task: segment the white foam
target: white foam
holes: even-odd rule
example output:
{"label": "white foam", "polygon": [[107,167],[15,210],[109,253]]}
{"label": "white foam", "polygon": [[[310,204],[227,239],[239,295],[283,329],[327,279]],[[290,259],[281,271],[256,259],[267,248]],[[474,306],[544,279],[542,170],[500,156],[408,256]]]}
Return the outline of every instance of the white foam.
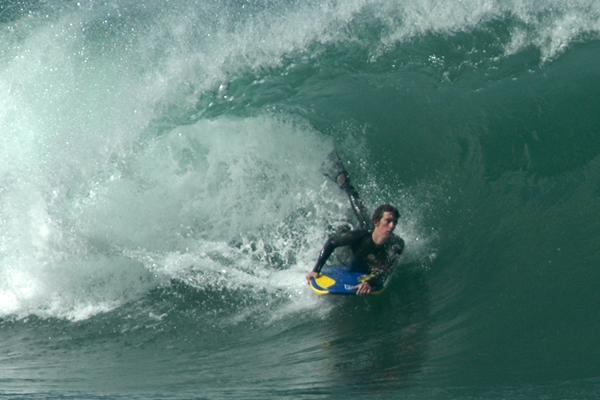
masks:
{"label": "white foam", "polygon": [[550,61],[565,51],[571,43],[584,39],[584,35],[598,36],[600,32],[600,4],[595,1],[572,1],[552,0],[548,1],[526,0],[497,1],[481,0],[465,0],[458,2],[445,2],[425,0],[399,3],[384,0],[375,12],[376,18],[382,22],[386,28],[381,40],[381,46],[375,51],[375,55],[380,55],[395,45],[429,33],[451,35],[461,32],[469,32],[479,28],[485,28],[485,24],[495,21],[510,20],[512,26],[509,41],[504,44],[505,55],[511,55],[529,47],[536,47],[539,51],[543,62]]}
{"label": "white foam", "polygon": [[[282,296],[292,303],[305,301],[307,293],[303,277],[310,267],[324,238],[326,224],[338,218],[347,207],[343,194],[332,191],[319,171],[319,166],[330,147],[323,138],[304,124],[286,122],[270,117],[201,121],[191,126],[177,128],[156,140],[143,157],[153,160],[154,165],[141,168],[158,181],[163,201],[147,200],[153,204],[159,204],[166,209],[149,213],[137,204],[124,213],[130,216],[140,213],[158,215],[166,213],[170,216],[156,224],[161,229],[153,239],[152,229],[146,229],[146,235],[128,256],[141,262],[163,279],[175,279],[200,290],[216,290],[239,291],[258,302],[273,300],[271,304],[278,303]],[[174,237],[165,239],[164,232],[173,232]],[[119,237],[119,232],[111,232],[110,237]],[[143,218],[152,227],[152,219]],[[169,214],[168,210],[176,210],[176,214]]]}
{"label": "white foam", "polygon": [[[288,268],[291,255],[300,259],[309,252],[311,261],[322,239],[327,216],[338,211],[343,198],[324,194],[323,177],[317,169],[331,146],[306,124],[265,116],[256,118],[204,121],[176,129],[150,140],[120,161],[125,165],[121,171],[108,175],[105,170],[113,166],[100,165],[88,184],[90,189],[70,192],[68,186],[46,187],[53,171],[40,168],[30,181],[22,176],[4,189],[10,194],[2,198],[3,240],[3,263],[0,272],[0,315],[35,315],[75,319],[86,318],[136,299],[166,280],[175,279],[200,289],[244,290],[250,293],[264,292],[262,280],[275,268]],[[308,264],[296,262],[297,271],[306,271]]]}

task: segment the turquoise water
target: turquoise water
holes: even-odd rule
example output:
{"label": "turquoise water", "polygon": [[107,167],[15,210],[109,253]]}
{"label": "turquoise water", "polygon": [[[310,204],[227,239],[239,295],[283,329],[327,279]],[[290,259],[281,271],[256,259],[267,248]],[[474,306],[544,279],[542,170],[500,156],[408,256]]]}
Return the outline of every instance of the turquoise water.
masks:
{"label": "turquoise water", "polygon": [[[596,399],[600,393],[599,307],[600,171],[600,5],[593,1],[269,1],[2,1],[0,7],[0,398],[326,399],[347,396],[368,399]],[[317,298],[303,282],[329,232],[350,218],[347,198],[318,168],[334,147],[340,154],[369,209],[384,201],[396,204],[402,213],[397,231],[406,241],[406,253],[384,296],[334,300]]]}

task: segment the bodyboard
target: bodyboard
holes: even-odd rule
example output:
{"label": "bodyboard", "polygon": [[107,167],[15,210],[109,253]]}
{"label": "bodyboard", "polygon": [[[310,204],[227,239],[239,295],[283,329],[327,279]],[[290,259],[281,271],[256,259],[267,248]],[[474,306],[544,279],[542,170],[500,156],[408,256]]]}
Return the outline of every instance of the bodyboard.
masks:
{"label": "bodyboard", "polygon": [[[317,295],[356,295],[357,286],[368,276],[359,272],[352,271],[346,266],[338,265],[336,266],[326,266],[318,277],[310,279],[309,286]],[[375,286],[369,295],[379,294],[385,289],[381,286]]]}

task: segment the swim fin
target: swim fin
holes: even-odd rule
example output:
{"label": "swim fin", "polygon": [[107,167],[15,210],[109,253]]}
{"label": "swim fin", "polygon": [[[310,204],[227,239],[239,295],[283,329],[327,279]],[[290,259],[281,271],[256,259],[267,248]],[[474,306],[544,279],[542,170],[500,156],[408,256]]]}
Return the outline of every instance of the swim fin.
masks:
{"label": "swim fin", "polygon": [[334,150],[329,153],[326,159],[322,163],[320,168],[322,173],[329,178],[338,184],[341,188],[345,187],[348,181],[349,177],[348,173],[343,164],[337,152]]}

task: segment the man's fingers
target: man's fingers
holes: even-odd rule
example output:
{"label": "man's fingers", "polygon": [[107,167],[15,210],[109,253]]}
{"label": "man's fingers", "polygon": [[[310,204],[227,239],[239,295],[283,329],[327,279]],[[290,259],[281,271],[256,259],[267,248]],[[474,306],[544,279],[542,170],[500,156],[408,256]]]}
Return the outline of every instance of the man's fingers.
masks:
{"label": "man's fingers", "polygon": [[362,295],[369,294],[371,290],[369,283],[362,283],[358,286],[357,293],[358,294]]}
{"label": "man's fingers", "polygon": [[307,273],[306,278],[307,284],[311,284],[310,283],[311,278],[317,278],[319,274],[317,273],[312,272],[308,274]]}

